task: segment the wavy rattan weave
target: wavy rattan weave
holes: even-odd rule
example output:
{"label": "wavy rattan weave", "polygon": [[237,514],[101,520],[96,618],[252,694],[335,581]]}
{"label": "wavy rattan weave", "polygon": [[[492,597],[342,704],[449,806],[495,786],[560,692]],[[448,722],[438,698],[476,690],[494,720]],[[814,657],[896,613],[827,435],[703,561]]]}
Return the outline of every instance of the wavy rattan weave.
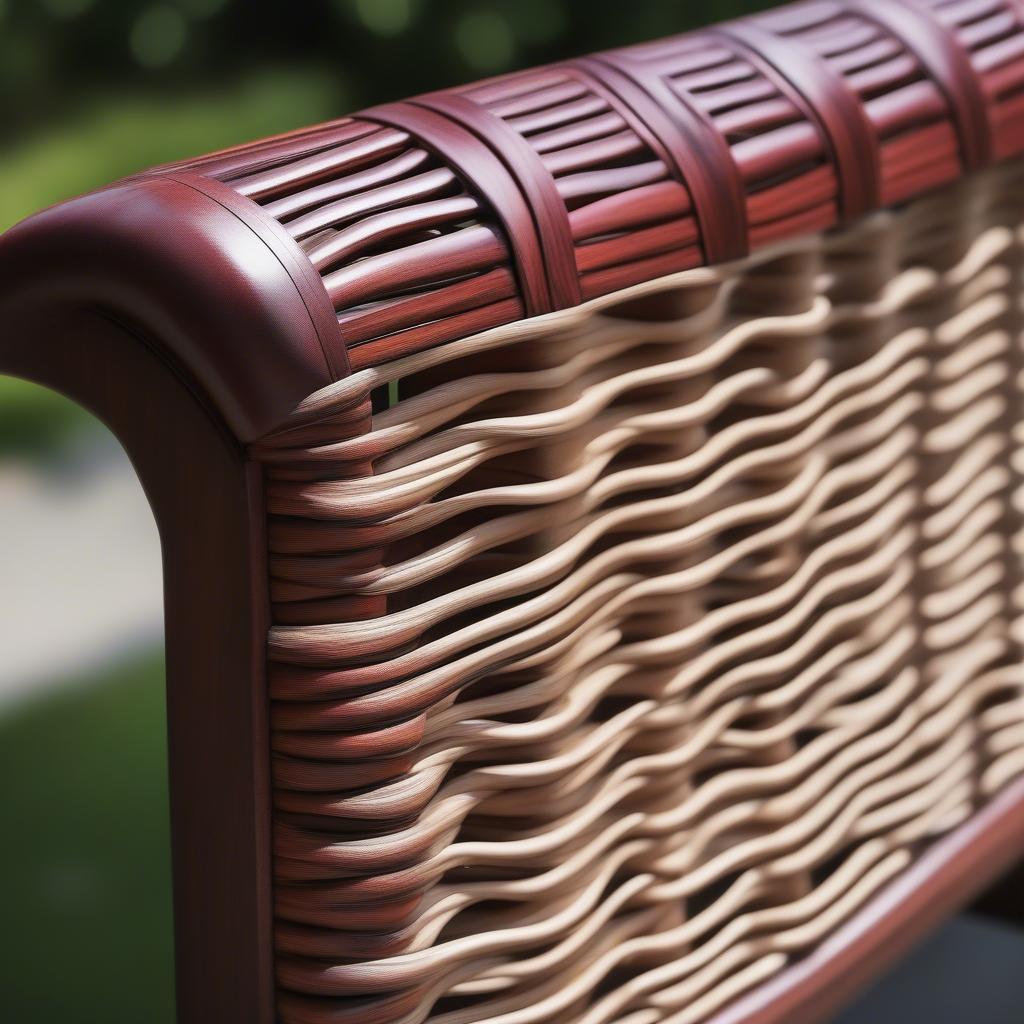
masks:
{"label": "wavy rattan weave", "polygon": [[[681,273],[567,311],[479,334],[360,371],[308,399],[297,426],[253,448],[266,467],[274,627],[270,642],[275,798],[276,941],[283,1021],[694,1022],[806,951],[906,866],[924,842],[959,823],[1024,766],[1020,479],[1021,323],[1024,173],[1016,166],[981,175],[897,214],[880,214],[836,236],[812,236],[720,268]],[[371,395],[397,385],[399,401],[371,416]]]}

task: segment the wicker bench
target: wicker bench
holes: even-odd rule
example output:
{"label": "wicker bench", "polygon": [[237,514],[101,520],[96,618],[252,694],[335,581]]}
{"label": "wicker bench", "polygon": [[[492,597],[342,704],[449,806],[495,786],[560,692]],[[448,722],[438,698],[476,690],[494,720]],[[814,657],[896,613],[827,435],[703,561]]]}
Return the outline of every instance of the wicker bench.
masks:
{"label": "wicker bench", "polygon": [[353,117],[141,174],[34,216],[0,240],[0,371],[40,381],[95,411],[123,442],[148,493],[163,538],[179,1005],[182,1021],[366,1024],[790,1022],[823,1019],[881,967],[1024,853],[1024,442],[1021,431],[1024,294],[1024,5],[1014,0],[813,0],[715,28],[374,108]]}

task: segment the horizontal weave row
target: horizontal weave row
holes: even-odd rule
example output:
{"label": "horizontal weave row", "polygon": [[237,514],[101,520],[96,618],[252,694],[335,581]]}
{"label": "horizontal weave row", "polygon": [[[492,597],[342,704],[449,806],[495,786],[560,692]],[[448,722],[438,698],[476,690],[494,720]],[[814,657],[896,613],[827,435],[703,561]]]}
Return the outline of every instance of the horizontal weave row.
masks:
{"label": "horizontal weave row", "polygon": [[1007,165],[833,236],[809,236],[719,269],[689,271],[566,311],[456,339],[398,359],[382,358],[307,399],[287,428],[251,448],[265,467],[274,627],[270,641],[275,810],[275,902],[279,1016],[290,1024],[694,1023],[806,952],[908,865],[927,841],[961,822],[1024,767],[1024,628],[1021,392],[1024,273],[1024,171]]}

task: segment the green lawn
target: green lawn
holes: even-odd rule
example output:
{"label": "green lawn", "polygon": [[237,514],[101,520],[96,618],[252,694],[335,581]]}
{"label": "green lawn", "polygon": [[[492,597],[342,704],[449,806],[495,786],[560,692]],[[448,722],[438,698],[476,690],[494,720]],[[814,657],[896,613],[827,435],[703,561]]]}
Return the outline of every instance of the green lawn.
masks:
{"label": "green lawn", "polygon": [[9,826],[0,849],[0,875],[4,880],[3,926],[0,941],[0,982],[4,1020],[26,1024],[73,1021],[77,1024],[169,1024],[173,1019],[173,960],[163,664],[161,655],[149,655],[8,712],[0,720],[0,819]]}

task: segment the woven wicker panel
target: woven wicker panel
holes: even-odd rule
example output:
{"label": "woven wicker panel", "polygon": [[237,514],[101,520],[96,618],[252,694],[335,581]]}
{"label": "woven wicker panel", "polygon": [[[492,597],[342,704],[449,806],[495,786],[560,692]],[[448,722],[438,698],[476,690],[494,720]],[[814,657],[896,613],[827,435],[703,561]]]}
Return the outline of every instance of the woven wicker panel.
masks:
{"label": "woven wicker panel", "polygon": [[251,450],[265,464],[275,623],[270,642],[276,827],[275,864],[279,1013],[284,1022],[694,1023],[806,952],[906,867],[928,840],[954,827],[1024,767],[1021,427],[1024,170],[1010,164],[833,235],[811,235],[722,267],[693,269],[549,315],[446,341],[399,359],[373,345],[353,375],[308,398],[287,427]]}

